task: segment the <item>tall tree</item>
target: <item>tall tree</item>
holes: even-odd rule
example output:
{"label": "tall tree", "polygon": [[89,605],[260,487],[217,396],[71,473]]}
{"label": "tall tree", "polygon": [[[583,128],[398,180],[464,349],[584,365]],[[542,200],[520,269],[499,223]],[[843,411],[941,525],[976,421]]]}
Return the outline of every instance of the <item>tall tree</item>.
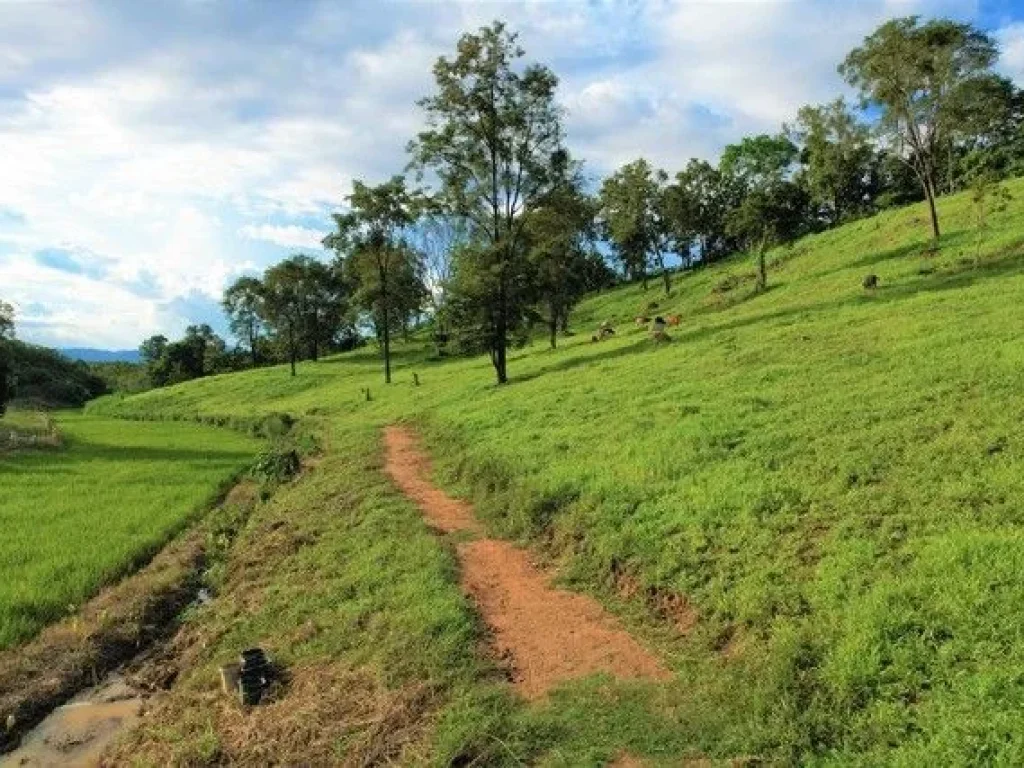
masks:
{"label": "tall tree", "polygon": [[256,367],[259,363],[259,338],[262,325],[261,321],[263,296],[263,285],[259,279],[251,276],[241,276],[225,290],[222,302],[222,306],[228,318],[231,330],[238,338],[244,340],[248,347],[252,366]]}
{"label": "tall tree", "polygon": [[760,292],[767,288],[767,252],[772,246],[790,241],[802,230],[807,218],[807,196],[802,187],[791,179],[798,155],[797,147],[784,135],[763,135],[743,138],[739,143],[726,146],[720,161],[720,170],[737,185],[742,194],[741,202],[728,213],[727,228],[731,234],[757,255],[757,288]]}
{"label": "tall tree", "polygon": [[445,314],[446,300],[453,271],[454,254],[461,247],[469,242],[472,236],[472,224],[468,220],[433,207],[427,207],[407,233],[409,244],[422,256],[423,280],[428,293],[431,315],[436,332],[443,334],[447,332]]}
{"label": "tall tree", "polygon": [[838,70],[849,84],[859,89],[863,104],[880,110],[879,129],[889,152],[910,166],[918,180],[929,206],[932,234],[936,240],[941,236],[935,200],[938,188],[938,171],[944,146],[969,127],[958,123],[957,117],[968,94],[986,78],[997,56],[997,48],[991,37],[967,24],[941,19],[922,22],[915,16],[889,20],[866,38],[861,46],[850,52]]}
{"label": "tall tree", "polygon": [[567,327],[569,312],[588,288],[589,262],[594,256],[596,201],[586,196],[577,180],[551,197],[545,205],[539,208],[531,219],[528,228],[529,258],[535,271],[539,301],[545,307],[551,349],[556,348],[558,330]]}
{"label": "tall tree", "polygon": [[415,168],[432,171],[439,183],[438,197],[445,209],[471,222],[477,246],[461,249],[456,284],[465,292],[459,299],[461,322],[475,323],[469,334],[489,352],[499,385],[507,382],[507,352],[510,336],[515,336],[528,323],[533,286],[522,282],[529,272],[522,240],[526,221],[561,180],[568,159],[563,146],[562,112],[555,102],[556,77],[547,67],[535,64],[518,66],[524,53],[515,35],[501,21],[460,37],[454,58],[440,57],[433,69],[437,92],[421,101],[429,126],[409,145]]}
{"label": "tall tree", "polygon": [[768,179],[754,187],[745,195],[741,204],[730,213],[728,225],[731,233],[755,253],[757,260],[757,291],[764,291],[767,287],[767,253],[772,247],[790,242],[803,234],[807,220],[807,194],[803,187],[793,181]]}
{"label": "tall tree", "polygon": [[169,339],[161,333],[148,338],[140,344],[139,351],[141,361],[146,365],[151,365],[155,363],[164,355],[166,348],[169,343]]}
{"label": "tall tree", "polygon": [[263,319],[283,340],[286,346],[291,376],[296,376],[296,364],[306,307],[304,289],[307,257],[295,255],[267,269],[263,277],[264,299],[262,305]]}
{"label": "tall tree", "polygon": [[6,413],[7,406],[13,395],[13,377],[10,351],[8,341],[13,338],[14,328],[14,308],[8,303],[0,300],[0,417]]}
{"label": "tall tree", "polygon": [[643,281],[643,287],[647,288],[649,266],[654,265],[660,270],[666,295],[671,291],[670,277],[665,261],[669,233],[666,227],[663,193],[667,177],[664,171],[653,168],[646,160],[641,158],[625,165],[604,181],[600,193],[602,217],[607,235],[628,276]]}
{"label": "tall tree", "polygon": [[744,137],[739,143],[726,145],[720,160],[720,171],[735,180],[744,191],[766,187],[788,178],[794,169],[799,153],[797,148],[789,138],[782,134],[776,135],[764,134],[750,137]]}
{"label": "tall tree", "polygon": [[735,250],[735,245],[726,228],[727,213],[738,205],[742,197],[742,188],[737,181],[706,161],[691,159],[683,170],[676,174],[674,181],[666,188],[664,209],[667,227],[681,255],[688,256],[693,245],[690,239],[696,242],[697,256],[701,264],[709,263]]}
{"label": "tall tree", "polygon": [[802,177],[814,202],[831,225],[836,225],[849,216],[867,209],[877,175],[875,150],[872,145],[870,128],[858,120],[841,97],[822,106],[804,106],[799,110],[795,124],[786,127],[787,136],[801,147]]}
{"label": "tall tree", "polygon": [[344,270],[357,285],[356,298],[361,307],[371,314],[383,352],[385,383],[391,383],[391,335],[395,322],[412,310],[411,304],[422,306],[424,294],[417,254],[402,239],[402,231],[413,224],[417,216],[415,196],[408,191],[403,177],[397,175],[387,182],[371,187],[357,180],[353,184],[353,192],[347,197],[348,212],[332,215],[337,229],[323,240],[325,247],[334,250],[344,263]]}
{"label": "tall tree", "polygon": [[302,262],[301,281],[299,288],[302,308],[301,334],[309,359],[317,362],[321,352],[332,345],[346,325],[345,319],[348,308],[348,285],[339,271],[313,257],[305,257]]}

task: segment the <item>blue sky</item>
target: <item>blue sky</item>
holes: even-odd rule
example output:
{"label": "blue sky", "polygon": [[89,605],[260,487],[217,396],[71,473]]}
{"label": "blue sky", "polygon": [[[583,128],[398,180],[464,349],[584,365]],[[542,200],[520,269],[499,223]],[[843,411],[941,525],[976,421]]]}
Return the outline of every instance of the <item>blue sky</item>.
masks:
{"label": "blue sky", "polygon": [[516,2],[331,2],[280,0],[273,2],[0,0],[0,297],[16,304],[20,338],[60,346],[134,347],[151,333],[179,334],[190,321],[221,324],[217,300],[226,282],[298,250],[317,253],[327,222],[354,179],[381,180],[405,166],[404,146],[421,123],[415,100],[430,91],[432,61],[451,50],[460,32],[502,17],[520,31],[530,59],[546,62],[559,74],[570,145],[594,177],[642,154],[673,172],[691,156],[714,158],[724,144],[753,132],[774,131],[803,104],[828,100],[842,90],[834,65],[880,21],[898,14],[946,15],[975,22],[994,33],[1003,45],[1002,70],[1024,84],[1024,6],[1004,0],[982,3],[945,0],[622,2],[559,0]]}

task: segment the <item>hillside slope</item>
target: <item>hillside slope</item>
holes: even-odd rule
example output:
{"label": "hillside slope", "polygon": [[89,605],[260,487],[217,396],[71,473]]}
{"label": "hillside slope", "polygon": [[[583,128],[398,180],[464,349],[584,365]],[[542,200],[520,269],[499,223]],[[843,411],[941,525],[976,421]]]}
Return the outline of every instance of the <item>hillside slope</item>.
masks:
{"label": "hillside slope", "polygon": [[[447,486],[472,498],[491,531],[525,541],[560,565],[564,581],[597,594],[626,615],[672,664],[678,680],[658,689],[659,707],[675,725],[654,728],[639,752],[664,757],[685,753],[682,742],[713,758],[746,754],[798,762],[941,764],[1024,761],[1024,738],[1016,724],[1024,701],[1024,642],[1017,611],[1024,602],[1024,351],[1021,308],[1024,287],[1024,181],[1014,181],[1009,209],[990,216],[984,239],[978,237],[968,196],[944,199],[940,209],[946,233],[939,253],[925,253],[927,224],[922,206],[893,211],[809,238],[772,255],[767,294],[753,295],[752,262],[740,258],[678,278],[671,298],[632,285],[588,299],[574,315],[576,334],[552,351],[539,342],[511,356],[509,387],[495,388],[487,359],[432,361],[416,345],[398,350],[395,385],[384,387],[375,353],[368,349],[301,367],[294,380],[281,368],[216,377],[123,399],[98,401],[94,410],[130,417],[173,418],[278,411],[327,417],[335,427],[334,450],[344,452],[346,437],[397,420],[413,421],[423,430]],[[683,315],[670,343],[656,345],[631,320],[653,300],[659,313]],[[700,618],[685,636],[667,629],[665,606],[683,603]],[[590,333],[604,319],[616,324],[616,338],[593,344]],[[566,710],[582,729],[593,709],[583,705]],[[868,272],[880,276],[875,292],[860,287]]]}

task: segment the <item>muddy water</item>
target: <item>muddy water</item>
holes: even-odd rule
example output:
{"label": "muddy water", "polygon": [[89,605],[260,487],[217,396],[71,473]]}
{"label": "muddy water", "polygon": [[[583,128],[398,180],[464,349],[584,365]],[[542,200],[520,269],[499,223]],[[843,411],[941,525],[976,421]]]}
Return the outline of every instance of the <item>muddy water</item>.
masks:
{"label": "muddy water", "polygon": [[0,757],[0,766],[77,766],[87,767],[100,766],[103,750],[118,734],[139,720],[144,700],[140,692],[127,684],[123,678],[115,674],[96,687],[84,691],[66,704],[53,711],[43,722],[24,737],[18,749]]}

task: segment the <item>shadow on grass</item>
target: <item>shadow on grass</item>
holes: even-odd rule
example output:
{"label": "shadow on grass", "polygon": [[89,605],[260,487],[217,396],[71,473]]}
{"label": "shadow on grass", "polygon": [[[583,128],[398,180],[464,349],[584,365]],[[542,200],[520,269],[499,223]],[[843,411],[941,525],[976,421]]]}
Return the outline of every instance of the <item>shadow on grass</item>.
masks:
{"label": "shadow on grass", "polygon": [[172,448],[145,446],[125,446],[89,441],[78,438],[67,438],[63,451],[28,451],[0,457],[0,474],[24,474],[39,473],[56,474],[73,472],[81,465],[99,461],[129,464],[134,461],[165,462],[176,465],[189,464],[203,464],[213,461],[231,464],[241,464],[253,458],[254,452],[218,449]]}
{"label": "shadow on grass", "polygon": [[653,349],[653,342],[646,334],[635,341],[625,344],[609,348],[595,354],[578,354],[550,365],[543,366],[537,370],[520,375],[511,377],[511,383],[521,383],[533,380],[548,374],[566,371],[643,352],[647,349]]}

